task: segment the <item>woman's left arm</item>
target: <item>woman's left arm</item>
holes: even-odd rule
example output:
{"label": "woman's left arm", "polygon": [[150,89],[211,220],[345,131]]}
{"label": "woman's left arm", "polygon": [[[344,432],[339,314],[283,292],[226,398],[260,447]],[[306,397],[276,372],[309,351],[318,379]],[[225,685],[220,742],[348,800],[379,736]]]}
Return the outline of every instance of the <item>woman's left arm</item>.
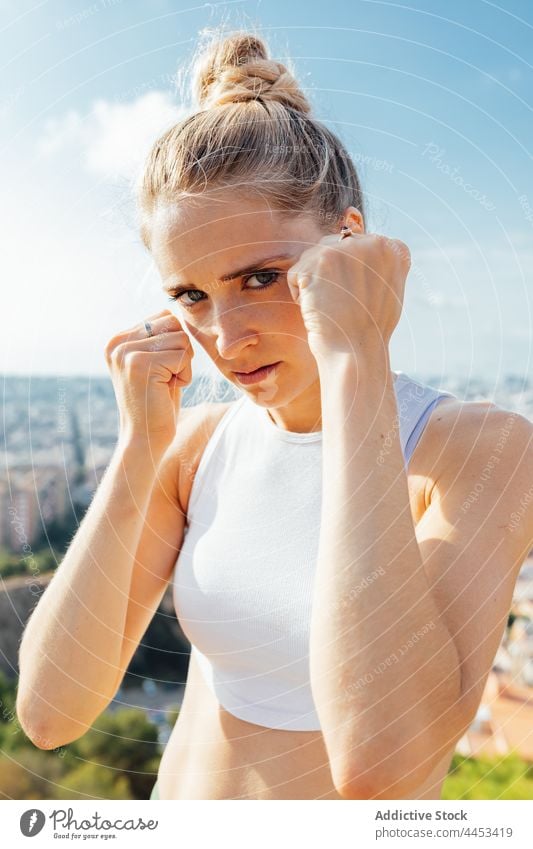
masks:
{"label": "woman's left arm", "polygon": [[352,359],[335,358],[321,374],[323,451],[322,513],[314,591],[310,649],[312,690],[324,735],[337,792],[348,798],[370,798],[378,791],[386,791],[384,798],[401,798],[407,787],[419,785],[445,744],[449,747],[464,729],[465,719],[460,709],[461,675],[458,652],[430,589],[415,534],[403,457],[397,432],[397,408],[393,384],[382,362],[355,367]]}
{"label": "woman's left arm", "polygon": [[[453,440],[443,431],[442,451],[428,494],[428,506],[416,529],[411,512],[407,478],[398,431],[398,413],[387,345],[400,313],[406,269],[395,241],[391,257],[386,241],[364,236],[359,242],[345,239],[340,250],[325,237],[326,251],[309,250],[292,270],[289,283],[304,316],[321,383],[323,450],[322,513],[311,622],[310,659],[311,685],[336,788],[343,798],[405,798],[422,783],[471,724],[506,623],[518,570],[533,542],[533,495],[516,528],[510,529],[511,517],[533,478],[533,425],[521,416],[513,416],[512,432],[498,452],[496,446],[509,414],[493,405],[461,405]],[[468,497],[483,474],[483,494],[471,505]],[[488,477],[482,473],[493,456]]]}
{"label": "woman's left arm", "polygon": [[378,356],[354,367],[353,359],[331,358],[322,383],[323,459],[322,514],[311,626],[310,659],[312,689],[336,787],[347,798],[405,798],[425,780],[445,754],[462,737],[475,716],[491,664],[503,634],[518,570],[533,543],[532,509],[514,529],[512,516],[533,481],[533,426],[523,418],[486,405],[466,405],[459,417],[449,414],[441,445],[457,430],[437,465],[444,471],[432,481],[429,505],[416,528],[412,517],[404,460],[399,438],[396,400],[392,382]]}

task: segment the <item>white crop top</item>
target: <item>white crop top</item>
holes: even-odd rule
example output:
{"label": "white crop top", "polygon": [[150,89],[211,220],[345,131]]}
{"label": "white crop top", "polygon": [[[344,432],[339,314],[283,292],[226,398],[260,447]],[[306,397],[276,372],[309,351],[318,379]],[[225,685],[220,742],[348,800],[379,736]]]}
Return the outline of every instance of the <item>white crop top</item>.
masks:
{"label": "white crop top", "polygon": [[[272,420],[266,410],[244,395],[229,407],[209,440],[200,461],[191,490],[185,535],[173,575],[173,596],[177,616],[206,681],[222,707],[240,719],[266,727],[287,730],[321,730],[310,687],[309,668],[310,615],[321,515],[321,464],[322,432],[298,433],[282,430]],[[400,442],[406,465],[432,409],[441,398],[456,396],[413,380],[402,372],[393,372],[398,412]]]}

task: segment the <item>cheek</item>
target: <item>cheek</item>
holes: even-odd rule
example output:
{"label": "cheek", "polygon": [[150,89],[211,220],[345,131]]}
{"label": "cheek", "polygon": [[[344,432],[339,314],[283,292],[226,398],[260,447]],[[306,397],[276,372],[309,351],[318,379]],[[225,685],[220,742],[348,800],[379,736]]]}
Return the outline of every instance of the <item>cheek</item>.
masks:
{"label": "cheek", "polygon": [[[287,300],[281,300],[271,303],[265,303],[259,306],[257,312],[251,309],[246,311],[250,324],[261,332],[272,334],[279,334],[284,340],[284,344],[300,344],[300,340],[307,342],[307,333],[299,306],[292,299],[289,294]],[[177,309],[173,311],[184,329],[207,353],[213,346],[215,341],[207,326],[199,319],[190,318],[183,310]]]}

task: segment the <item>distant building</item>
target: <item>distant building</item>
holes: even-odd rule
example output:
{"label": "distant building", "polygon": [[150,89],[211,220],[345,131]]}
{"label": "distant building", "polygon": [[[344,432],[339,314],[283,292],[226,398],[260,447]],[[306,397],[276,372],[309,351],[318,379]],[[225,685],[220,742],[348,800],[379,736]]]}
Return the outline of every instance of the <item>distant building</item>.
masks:
{"label": "distant building", "polygon": [[68,485],[63,467],[56,465],[23,465],[11,467],[9,471],[9,482],[5,480],[1,482],[0,491],[1,519],[0,528],[0,544],[15,552],[23,551],[24,544],[31,546],[42,533],[43,525],[62,518],[66,510],[68,493]]}
{"label": "distant building", "polygon": [[40,531],[39,514],[36,492],[26,477],[14,481],[9,489],[4,481],[2,496],[2,511],[4,518],[1,529],[3,535],[0,543],[13,551],[24,551],[24,545],[31,545]]}

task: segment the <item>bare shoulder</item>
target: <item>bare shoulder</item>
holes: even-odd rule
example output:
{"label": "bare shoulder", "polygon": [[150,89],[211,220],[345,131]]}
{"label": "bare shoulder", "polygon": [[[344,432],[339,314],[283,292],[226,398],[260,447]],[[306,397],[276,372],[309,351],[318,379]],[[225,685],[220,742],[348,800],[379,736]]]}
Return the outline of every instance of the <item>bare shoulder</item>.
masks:
{"label": "bare shoulder", "polygon": [[427,506],[431,501],[433,489],[455,486],[469,491],[482,478],[491,479],[496,487],[504,487],[512,481],[512,489],[520,488],[529,480],[533,480],[533,423],[524,416],[489,401],[464,402],[459,399],[449,398],[437,405],[431,415],[416,452],[416,473],[426,479],[425,501]]}
{"label": "bare shoulder", "polygon": [[433,470],[441,466],[446,468],[453,467],[468,455],[478,452],[486,453],[487,448],[492,447],[501,454],[507,449],[508,455],[516,445],[533,432],[533,424],[521,414],[501,407],[491,401],[474,401],[467,402],[452,398],[446,398],[435,407],[423,435],[428,437],[424,442],[423,463],[430,464]]}
{"label": "bare shoulder", "polygon": [[172,456],[176,463],[176,472],[178,483],[178,497],[183,512],[187,514],[190,493],[198,465],[209,440],[221,419],[232,405],[236,403],[236,400],[222,403],[205,402],[189,407],[185,407],[180,410],[176,431],[176,435],[172,447]]}

